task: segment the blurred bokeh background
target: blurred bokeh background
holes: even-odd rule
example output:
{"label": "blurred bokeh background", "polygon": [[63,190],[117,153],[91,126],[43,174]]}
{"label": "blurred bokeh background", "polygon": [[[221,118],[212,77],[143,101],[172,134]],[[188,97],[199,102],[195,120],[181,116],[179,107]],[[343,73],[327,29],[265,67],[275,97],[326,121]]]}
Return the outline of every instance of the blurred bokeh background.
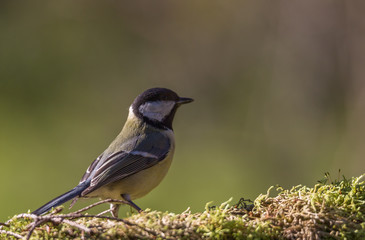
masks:
{"label": "blurred bokeh background", "polygon": [[[203,1],[65,1],[0,1],[0,190],[0,220],[29,209],[33,210],[51,199],[75,186],[88,166],[108,145],[122,128],[130,104],[137,95],[147,88],[158,86],[171,88],[183,96],[195,98],[195,102],[180,109],[174,121],[177,144],[173,165],[161,185],[144,198],[136,201],[143,208],[181,212],[190,206],[194,212],[203,210],[206,202],[213,201],[216,205],[233,197],[235,202],[241,197],[253,199],[272,185],[279,184],[285,187],[299,184],[314,185],[327,171],[337,177],[338,168],[347,177],[364,174],[365,138],[365,3],[361,1],[265,1],[261,0]],[[73,208],[79,208],[91,201],[87,200],[76,204]]]}

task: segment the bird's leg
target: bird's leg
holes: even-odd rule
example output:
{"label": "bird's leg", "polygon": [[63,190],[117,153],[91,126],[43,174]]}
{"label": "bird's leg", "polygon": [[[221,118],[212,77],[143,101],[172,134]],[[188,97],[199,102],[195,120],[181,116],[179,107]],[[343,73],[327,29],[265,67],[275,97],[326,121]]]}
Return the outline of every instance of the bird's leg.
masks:
{"label": "bird's leg", "polygon": [[142,212],[142,209],[139,207],[134,203],[132,201],[130,198],[130,195],[128,194],[121,194],[122,198],[127,201],[130,205],[131,206],[136,209],[139,213]]}
{"label": "bird's leg", "polygon": [[118,218],[118,214],[120,206],[120,204],[110,204],[110,211],[113,217]]}

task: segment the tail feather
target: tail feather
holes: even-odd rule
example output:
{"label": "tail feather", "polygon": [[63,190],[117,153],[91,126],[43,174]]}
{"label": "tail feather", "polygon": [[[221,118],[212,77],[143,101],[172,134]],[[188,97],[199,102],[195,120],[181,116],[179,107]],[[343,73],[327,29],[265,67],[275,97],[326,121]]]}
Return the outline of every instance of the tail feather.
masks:
{"label": "tail feather", "polygon": [[39,215],[40,215],[48,211],[53,208],[58,206],[78,196],[82,193],[82,191],[86,189],[88,187],[84,185],[79,185],[77,186],[71,190],[61,195],[50,201],[41,207],[36,210],[32,212],[32,214]]}

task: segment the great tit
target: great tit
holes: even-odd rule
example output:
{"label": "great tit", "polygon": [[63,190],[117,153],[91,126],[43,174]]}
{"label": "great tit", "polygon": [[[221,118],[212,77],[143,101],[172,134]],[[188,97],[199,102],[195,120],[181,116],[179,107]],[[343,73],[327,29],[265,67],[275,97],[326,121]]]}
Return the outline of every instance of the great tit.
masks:
{"label": "great tit", "polygon": [[[112,199],[125,200],[132,206],[139,211],[142,209],[131,201],[142,197],[148,193],[158,185],[165,176],[171,164],[175,148],[174,137],[172,126],[172,121],[179,106],[194,101],[190,98],[179,97],[174,91],[164,88],[152,88],[145,91],[135,99],[129,109],[129,114],[126,122],[121,132],[103,153],[93,161],[84,174],[79,183],[76,187],[52,200],[33,212],[36,215],[40,215],[72,199],[76,202],[78,198],[98,197],[101,199]],[[111,204],[111,212],[114,217],[117,217],[120,204]]]}

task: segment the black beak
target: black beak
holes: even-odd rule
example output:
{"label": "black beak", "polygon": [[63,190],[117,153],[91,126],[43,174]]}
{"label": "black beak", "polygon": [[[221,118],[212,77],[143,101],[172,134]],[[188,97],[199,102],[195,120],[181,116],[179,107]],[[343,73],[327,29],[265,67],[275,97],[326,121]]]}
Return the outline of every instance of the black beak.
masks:
{"label": "black beak", "polygon": [[185,104],[195,101],[191,98],[180,97],[178,101],[177,102],[179,105],[184,104]]}

